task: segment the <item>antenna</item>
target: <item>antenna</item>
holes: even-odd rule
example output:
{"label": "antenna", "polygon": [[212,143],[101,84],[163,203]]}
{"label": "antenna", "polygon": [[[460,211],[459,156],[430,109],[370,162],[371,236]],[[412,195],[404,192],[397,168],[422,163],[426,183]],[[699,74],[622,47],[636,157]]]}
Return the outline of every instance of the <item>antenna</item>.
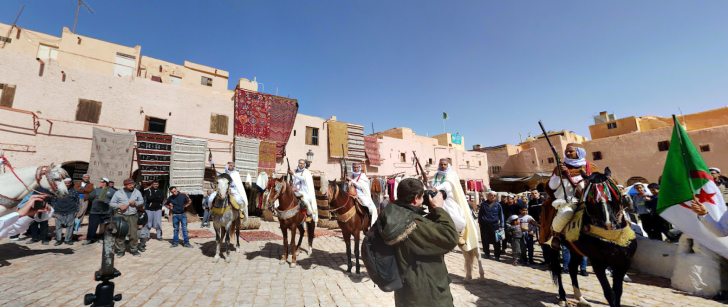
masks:
{"label": "antenna", "polygon": [[95,13],[94,12],[84,1],[80,0],[78,0],[77,10],[76,15],[74,22],[73,31],[72,31],[75,35],[75,29],[81,5],[82,6],[91,13]]}

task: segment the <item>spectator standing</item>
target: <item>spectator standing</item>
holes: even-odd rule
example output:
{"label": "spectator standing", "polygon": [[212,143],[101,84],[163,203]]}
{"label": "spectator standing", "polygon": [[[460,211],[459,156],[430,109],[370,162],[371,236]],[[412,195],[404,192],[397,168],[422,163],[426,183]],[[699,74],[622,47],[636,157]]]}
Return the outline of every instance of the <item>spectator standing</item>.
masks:
{"label": "spectator standing", "polygon": [[450,289],[451,282],[444,259],[444,255],[450,252],[458,243],[459,234],[449,214],[443,209],[444,201],[441,193],[431,199],[431,212],[427,215],[422,209],[424,186],[421,182],[413,178],[403,179],[398,185],[396,202],[386,206],[378,220],[380,233],[386,242],[392,242],[395,249],[395,256],[400,273],[403,279],[403,287],[394,291],[395,306],[453,306],[453,299]]}
{"label": "spectator standing", "polygon": [[[142,255],[137,251],[138,243],[137,232],[133,230],[138,229],[138,216],[137,211],[143,209],[144,201],[140,192],[134,188],[134,183],[133,179],[129,178],[124,180],[124,188],[116,192],[111,199],[110,206],[115,211],[114,215],[121,217],[129,224],[129,243],[130,253],[136,257],[140,257]],[[125,238],[122,237],[115,240],[115,247],[119,258],[124,256],[126,247]]]}
{"label": "spectator standing", "polygon": [[149,238],[149,232],[145,225],[147,225],[148,220],[148,216],[146,211],[142,210],[138,212],[137,235],[139,239],[139,244],[138,249],[141,253],[146,251],[146,243]]}
{"label": "spectator standing", "polygon": [[116,190],[114,181],[109,181],[109,186],[110,188],[114,188]]}
{"label": "spectator standing", "polygon": [[632,195],[633,204],[635,209],[635,213],[639,216],[640,221],[642,222],[642,226],[645,232],[649,235],[653,231],[653,227],[652,216],[648,207],[647,202],[651,199],[650,196],[646,195],[644,185],[638,182],[634,187],[638,194],[636,195]]}
{"label": "spectator standing", "polygon": [[[92,192],[88,194],[87,200],[92,203],[89,217],[89,221],[86,240],[82,245],[88,245],[97,242],[97,231],[102,223],[103,215],[111,213],[109,205],[113,196],[117,190],[109,186],[109,180],[103,177],[99,183],[99,187],[95,188]],[[100,234],[103,231],[99,231]]]}
{"label": "spectator standing", "polygon": [[[561,245],[562,256],[563,264],[563,268],[562,273],[567,274],[569,274],[568,264],[569,264],[571,258],[570,253],[570,251],[563,245]],[[588,274],[586,270],[587,264],[587,257],[582,257],[582,261],[580,265],[580,275],[584,276],[588,276]],[[579,256],[578,254],[575,256]]]}
{"label": "spectator standing", "polygon": [[671,228],[671,224],[664,220],[657,212],[657,205],[659,196],[660,188],[659,184],[655,183],[649,183],[648,188],[652,194],[651,199],[646,203],[650,211],[651,217],[653,223],[652,232],[648,232],[648,238],[655,240],[663,240],[662,234],[665,234],[665,237],[670,238],[669,232],[668,232]]}
{"label": "spectator standing", "polygon": [[513,265],[516,266],[519,264],[518,259],[523,257],[522,252],[525,248],[525,240],[523,235],[523,231],[521,230],[520,221],[517,215],[512,215],[508,220],[506,230],[507,238],[511,238],[512,249]]}
{"label": "spectator standing", "polygon": [[530,191],[531,198],[528,202],[528,214],[538,223],[540,223],[540,217],[542,209],[543,200],[538,190],[534,189]]}
{"label": "spectator standing", "polygon": [[151,238],[150,229],[156,229],[156,238],[161,241],[163,237],[162,227],[161,224],[163,212],[163,204],[165,200],[165,194],[163,190],[159,188],[159,181],[153,181],[151,187],[144,191],[145,206],[145,210],[147,213],[148,221],[146,224],[146,231],[147,238]]}
{"label": "spectator standing", "polygon": [[79,206],[78,210],[75,214],[75,219],[76,226],[75,230],[77,231],[83,221],[86,212],[89,204],[86,196],[94,190],[94,185],[90,181],[90,174],[84,174],[81,181],[77,181],[74,186],[74,189],[77,191],[79,199]]}
{"label": "spectator standing", "polygon": [[172,195],[166,199],[165,206],[168,208],[173,219],[173,223],[174,231],[173,242],[170,247],[171,248],[177,247],[179,242],[179,237],[180,227],[182,233],[184,242],[182,246],[190,248],[192,247],[189,243],[187,228],[187,221],[186,208],[190,205],[191,201],[187,194],[179,192],[176,187],[172,186],[169,190]]}
{"label": "spectator standing", "polygon": [[497,261],[500,259],[501,248],[499,243],[496,238],[496,231],[503,230],[505,221],[502,207],[496,200],[496,192],[489,192],[486,199],[480,205],[478,216],[479,224],[485,257],[486,259],[490,259],[490,245],[492,244],[494,248],[494,256]]}
{"label": "spectator standing", "polygon": [[73,245],[73,237],[75,222],[75,217],[79,209],[80,197],[76,189],[72,187],[71,178],[65,178],[64,183],[68,190],[68,196],[63,198],[53,197],[50,198],[50,204],[54,209],[55,213],[54,213],[56,228],[56,242],[53,246],[58,246],[63,244],[62,238],[63,230],[66,229],[65,243],[69,245]]}
{"label": "spectator standing", "polygon": [[210,221],[209,223],[210,213],[210,208],[209,199],[211,194],[211,190],[206,190],[206,195],[203,199],[202,207],[204,211],[203,218],[201,224],[201,228],[204,227],[208,227],[209,229]]}
{"label": "spectator standing", "polygon": [[380,211],[383,211],[385,207],[389,204],[390,200],[388,195],[384,195],[383,200],[379,203]]}
{"label": "spectator standing", "polygon": [[536,233],[537,227],[539,226],[535,219],[531,216],[527,214],[528,209],[526,205],[521,205],[519,216],[520,226],[523,233],[526,248],[522,252],[522,258],[524,263],[535,264],[533,259],[534,249],[534,237]]}

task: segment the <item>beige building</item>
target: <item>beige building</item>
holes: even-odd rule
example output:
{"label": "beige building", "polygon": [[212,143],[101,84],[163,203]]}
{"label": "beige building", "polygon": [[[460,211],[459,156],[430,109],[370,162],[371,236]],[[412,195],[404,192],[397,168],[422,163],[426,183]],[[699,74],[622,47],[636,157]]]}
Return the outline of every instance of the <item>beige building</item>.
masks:
{"label": "beige building", "polygon": [[454,135],[449,133],[445,133],[437,135],[430,137],[438,141],[438,145],[457,149],[458,150],[465,151],[465,145],[464,140],[465,142],[464,136],[458,134]]}
{"label": "beige building", "polygon": [[[587,158],[595,163],[601,168],[609,167],[612,172],[612,176],[620,182],[629,185],[635,182],[659,182],[670,143],[673,126],[673,121],[672,117],[646,116],[639,117],[633,116],[617,119],[603,111],[590,128],[593,140],[584,143],[587,154]],[[728,151],[728,107],[679,116],[678,119],[687,131],[693,143],[699,151],[708,166],[721,168],[725,172],[728,168],[728,163],[723,155]],[[610,119],[604,121],[600,119]]]}

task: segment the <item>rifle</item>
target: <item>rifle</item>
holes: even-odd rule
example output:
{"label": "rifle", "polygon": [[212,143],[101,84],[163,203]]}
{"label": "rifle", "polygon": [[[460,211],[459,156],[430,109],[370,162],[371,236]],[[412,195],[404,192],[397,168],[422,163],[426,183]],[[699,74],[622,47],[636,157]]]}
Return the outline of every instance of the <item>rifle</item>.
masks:
{"label": "rifle", "polygon": [[419,171],[422,175],[422,180],[426,187],[428,183],[427,175],[422,166],[417,156],[416,155],[415,151],[413,151],[413,155],[415,159],[415,163],[418,168],[419,168]]}
{"label": "rifle", "polygon": [[346,184],[347,172],[348,168],[345,154],[343,144],[342,145],[342,154],[343,160],[342,160],[344,164],[342,167],[343,169],[343,183]]}
{"label": "rifle", "polygon": [[[541,121],[539,121],[539,125],[546,139],[548,144],[551,149],[556,161],[557,165],[556,169],[557,169],[560,180],[562,180],[563,176],[561,169],[561,161],[559,157],[559,155],[555,148],[550,141],[550,140],[546,131]],[[568,196],[565,189],[565,185],[561,183],[562,190],[564,194],[564,198],[569,202],[571,201],[567,198]]]}
{"label": "rifle", "polygon": [[288,171],[290,171],[286,173],[286,179],[287,177],[286,181],[289,182],[290,182],[291,178],[290,179],[290,174],[289,172],[291,171],[290,164],[287,156],[286,159],[288,167]]}

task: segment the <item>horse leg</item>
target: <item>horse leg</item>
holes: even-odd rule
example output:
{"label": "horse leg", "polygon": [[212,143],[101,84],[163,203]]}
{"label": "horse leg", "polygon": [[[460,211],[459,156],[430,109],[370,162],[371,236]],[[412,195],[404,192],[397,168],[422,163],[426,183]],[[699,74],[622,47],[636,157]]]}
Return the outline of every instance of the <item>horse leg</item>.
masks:
{"label": "horse leg", "polygon": [[577,302],[577,305],[583,307],[590,307],[591,305],[584,297],[581,292],[578,281],[578,270],[579,266],[582,261],[582,257],[577,253],[572,251],[572,256],[568,264],[569,274],[572,282],[572,286],[574,291],[574,297]]}
{"label": "horse leg", "polygon": [[359,261],[360,255],[360,246],[359,242],[360,240],[359,233],[358,230],[354,236],[355,245],[354,246],[354,251],[356,263],[356,274],[359,275],[360,273],[360,265]]}
{"label": "horse leg", "polygon": [[621,298],[623,291],[624,276],[626,275],[626,270],[622,268],[618,269],[613,269],[613,291],[615,296],[614,301],[614,306],[621,307]]}
{"label": "horse leg", "polygon": [[296,268],[297,264],[296,263],[297,256],[295,243],[296,235],[296,225],[292,225],[290,230],[292,235],[290,243],[290,245],[292,252],[292,260],[290,266],[290,268]]}
{"label": "horse leg", "polygon": [[351,251],[351,243],[350,238],[351,240],[351,234],[347,232],[344,232],[344,240],[346,244],[347,265],[347,273],[351,273],[352,268]]}
{"label": "horse leg", "polygon": [[308,248],[309,248],[308,252],[309,256],[311,255],[313,248],[313,243],[315,236],[315,230],[316,224],[312,222],[308,223],[307,222],[308,234]]}
{"label": "horse leg", "polygon": [[226,260],[225,258],[226,263],[229,263],[231,261],[230,252],[230,244],[231,246],[230,239],[230,228],[226,229],[225,234],[226,240],[225,238],[226,248]]}
{"label": "horse leg", "polygon": [[216,239],[216,250],[215,255],[213,259],[213,262],[216,263],[219,261],[220,257],[220,253],[221,243],[222,239],[217,227],[213,223],[214,229],[215,227]]}
{"label": "horse leg", "polygon": [[305,236],[304,233],[305,232],[303,224],[299,224],[297,227],[298,231],[299,229],[300,236],[297,245],[296,249],[296,253],[300,252],[300,248],[303,240]]}
{"label": "horse leg", "polygon": [[[593,262],[592,265],[593,268],[602,288],[605,298],[611,307],[615,307],[614,300],[614,293],[611,287],[605,272],[606,268],[606,265],[597,262]],[[614,275],[614,269],[613,272]],[[623,279],[623,274],[622,277]]]}
{"label": "horse leg", "polygon": [[288,242],[287,238],[288,234],[288,229],[281,227],[282,232],[283,240],[284,253],[282,258],[280,261],[280,263],[281,265],[286,264],[288,256]]}
{"label": "horse leg", "polygon": [[472,253],[469,251],[464,251],[461,247],[461,251],[464,257],[466,275],[464,279],[464,282],[469,282],[472,278],[472,272],[473,260]]}
{"label": "horse leg", "polygon": [[236,246],[236,252],[239,253],[241,252],[240,243],[240,235],[239,237],[241,225],[240,220],[236,220],[238,221],[235,224],[235,228]]}
{"label": "horse leg", "polygon": [[477,259],[479,268],[480,279],[485,279],[484,274],[484,270],[482,265],[482,261],[481,254],[479,250],[479,248],[475,247],[477,248],[474,248],[470,251],[473,255],[474,259]]}

